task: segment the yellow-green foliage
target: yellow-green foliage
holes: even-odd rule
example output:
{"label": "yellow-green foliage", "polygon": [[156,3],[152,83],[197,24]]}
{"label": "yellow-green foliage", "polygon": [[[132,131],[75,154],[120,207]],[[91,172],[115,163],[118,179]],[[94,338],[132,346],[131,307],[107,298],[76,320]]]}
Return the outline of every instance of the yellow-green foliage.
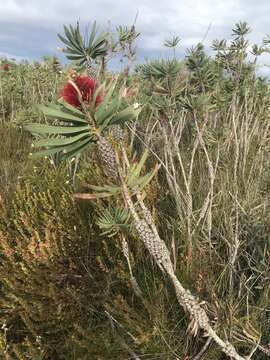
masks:
{"label": "yellow-green foliage", "polygon": [[24,133],[19,129],[9,124],[4,124],[0,126],[0,136],[1,140],[0,145],[0,191],[0,196],[3,201],[7,202],[13,195],[16,185],[19,176],[23,176],[28,166],[28,159],[30,148],[30,138],[28,134]]}
{"label": "yellow-green foliage", "polygon": [[42,103],[52,100],[59,90],[59,86],[63,80],[58,68],[51,62],[45,59],[42,64],[38,63],[31,65],[27,63],[18,65],[16,64],[12,64],[9,71],[4,71],[1,67],[0,72],[0,114],[1,122],[6,121],[15,121],[20,122],[29,121],[29,117],[33,118],[34,111],[33,110],[33,104]]}
{"label": "yellow-green foliage", "polygon": [[[0,347],[2,355],[7,359],[116,359],[128,357],[129,353],[123,342],[142,352],[163,352],[167,342],[175,345],[175,338],[170,335],[180,330],[174,324],[175,317],[164,309],[177,308],[176,304],[167,304],[170,297],[162,285],[162,280],[156,279],[154,286],[145,279],[140,280],[144,283],[145,300],[134,298],[127,266],[117,239],[108,239],[100,237],[93,221],[95,214],[92,207],[77,204],[73,199],[71,187],[66,182],[66,174],[64,170],[55,171],[38,169],[30,178],[21,182],[17,189],[10,209],[1,208],[2,216],[0,223],[1,245],[0,275],[1,279],[0,322],[2,327]],[[142,257],[140,266],[147,267]],[[44,182],[38,182],[40,175],[44,178]],[[148,266],[148,270],[152,272],[152,268]]]}

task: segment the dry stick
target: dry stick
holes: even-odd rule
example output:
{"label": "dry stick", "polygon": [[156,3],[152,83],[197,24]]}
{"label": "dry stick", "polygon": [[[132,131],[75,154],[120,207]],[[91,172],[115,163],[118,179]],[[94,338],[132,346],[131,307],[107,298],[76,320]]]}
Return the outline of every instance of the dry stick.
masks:
{"label": "dry stick", "polygon": [[200,360],[209,347],[212,341],[212,338],[209,337],[203,347],[200,351],[192,360]]}
{"label": "dry stick", "polygon": [[175,288],[176,294],[179,304],[185,308],[187,312],[191,315],[192,319],[195,323],[196,327],[203,329],[207,335],[215,341],[221,348],[224,353],[236,360],[245,360],[245,358],[239,355],[232,344],[223,341],[217,334],[210,324],[210,322],[205,310],[201,306],[200,304],[190,292],[184,288],[174,273],[172,264],[167,247],[164,241],[160,239],[160,237],[155,235],[150,227],[145,220],[140,219],[130,195],[128,188],[122,177],[120,176],[123,198],[133,218],[135,227],[138,232],[139,236],[154,259],[159,268],[169,276]]}
{"label": "dry stick", "polygon": [[[177,210],[179,218],[183,217],[182,216],[183,211],[186,212],[186,208],[182,209],[183,207],[183,203],[186,204],[186,198],[177,182],[175,171],[172,165],[171,161],[172,157],[170,156],[170,152],[171,152],[168,139],[167,134],[165,130],[161,128],[164,138],[164,157],[165,165],[168,170],[166,174],[167,181],[171,191],[174,196],[176,203]],[[172,167],[173,173],[173,174],[169,173]]]}
{"label": "dry stick", "polygon": [[208,236],[208,240],[210,247],[210,251],[212,248],[211,234],[212,232],[212,209],[214,193],[214,183],[216,175],[219,157],[219,150],[218,153],[215,169],[214,168],[209,156],[205,143],[202,136],[201,136],[198,124],[195,118],[195,123],[197,132],[199,137],[199,140],[205,154],[207,162],[210,182],[210,188],[207,199],[210,201],[208,201],[207,212],[207,218]]}
{"label": "dry stick", "polygon": [[[258,152],[257,152],[259,157],[260,154],[262,158],[261,163],[261,165],[258,170],[256,175],[257,179],[259,179],[261,178],[261,174],[264,168],[263,159],[263,150],[264,146],[268,141],[269,143],[269,135],[270,123],[268,122],[264,131],[263,134],[259,147]],[[248,175],[246,180],[247,184],[250,184],[251,179],[253,171],[255,171],[255,169],[258,164],[258,161],[260,164],[260,161],[256,160],[255,162],[255,159],[251,167]]]}
{"label": "dry stick", "polygon": [[209,211],[209,208],[212,208],[213,204],[214,192],[213,186],[215,181],[218,168],[219,159],[219,155],[220,151],[219,152],[219,147],[218,145],[217,156],[216,161],[213,173],[213,177],[211,180],[211,186],[210,191],[209,191],[202,207],[200,211],[199,218],[196,223],[194,227],[192,235],[196,230],[199,225],[204,218],[205,218],[207,211]]}
{"label": "dry stick", "polygon": [[135,294],[139,297],[142,298],[142,292],[134,275],[133,274],[133,273],[130,260],[128,243],[127,242],[124,236],[122,234],[122,250],[127,262],[129,270],[131,284]]}
{"label": "dry stick", "polygon": [[5,111],[4,104],[3,91],[2,82],[2,78],[0,75],[0,93],[1,101],[2,109],[1,107],[3,119],[2,117],[1,122],[4,122],[5,120]]}
{"label": "dry stick", "polygon": [[[166,177],[170,190],[174,197],[176,205],[177,212],[180,219],[182,218],[182,213],[183,201],[184,196],[180,188],[175,186],[175,180],[172,176],[172,179],[166,172]],[[165,137],[164,152],[164,158],[165,166],[169,169],[170,165],[169,167],[168,150],[168,146],[166,138]]]}
{"label": "dry stick", "polygon": [[[137,281],[137,280],[133,274],[130,260],[129,251],[129,246],[123,234],[122,237],[122,247],[123,253],[127,261],[131,279],[131,284],[136,295],[142,299],[143,300],[142,292]],[[130,168],[130,164],[124,147],[121,142],[121,148],[124,161],[127,169]],[[119,159],[116,152],[116,161],[118,166],[120,166]]]}
{"label": "dry stick", "polygon": [[247,159],[249,148],[249,144],[247,143],[247,139],[249,124],[248,114],[248,110],[247,106],[248,104],[247,95],[248,97],[247,91],[245,91],[244,100],[245,98],[244,109],[244,114],[242,118],[241,127],[240,138],[240,142],[243,148],[242,171],[242,176],[244,180],[245,178],[245,171],[246,167]]}
{"label": "dry stick", "polygon": [[[164,169],[166,173],[170,178],[173,182],[174,180],[173,176],[170,172],[167,166],[166,165],[158,155],[155,151],[152,150],[150,146],[147,145],[144,141],[136,132],[136,130],[127,124],[126,125],[133,135],[134,134],[142,143],[154,156],[157,159]],[[177,188],[179,188],[180,193],[181,191],[178,185]]]}
{"label": "dry stick", "polygon": [[[141,360],[135,352],[131,349],[120,335],[116,333],[116,337],[122,347],[131,355],[132,359],[137,360]],[[115,323],[122,328],[122,325],[107,311],[105,311],[105,313],[108,317],[111,324],[112,329],[114,330],[114,323]],[[134,337],[128,332],[127,333],[134,341]]]}
{"label": "dry stick", "polygon": [[[128,187],[123,178],[121,172],[119,172],[119,177],[123,198],[128,209],[131,214],[136,229],[140,238],[162,272],[168,275],[174,286],[178,302],[190,315],[192,319],[194,333],[197,333],[198,328],[203,329],[207,335],[215,341],[221,348],[224,353],[236,360],[245,360],[245,358],[239,355],[234,347],[231,343],[223,341],[217,334],[210,324],[210,321],[205,311],[195,297],[187,290],[181,284],[174,272],[173,265],[171,260],[169,251],[164,241],[160,238],[150,212],[144,204],[138,187],[135,191],[140,204],[143,210],[148,211],[143,213],[145,219],[141,219],[136,210],[135,205],[131,197]],[[115,152],[115,158],[118,158]],[[125,153],[125,158],[128,160]],[[119,162],[117,166],[119,169]]]}
{"label": "dry stick", "polygon": [[[175,288],[176,294],[179,304],[187,310],[195,322],[193,331],[196,333],[198,327],[202,328],[210,338],[212,338],[221,348],[224,353],[236,360],[244,360],[245,358],[240,356],[236,351],[232,344],[223,341],[211,326],[206,312],[192,294],[184,288],[174,273],[173,267],[168,250],[164,241],[160,239],[158,232],[152,218],[151,214],[148,209],[144,220],[141,220],[135,209],[135,206],[129,194],[129,190],[121,177],[123,195],[125,202],[134,220],[135,226],[141,239],[161,270],[168,274]],[[194,157],[197,148],[202,139],[202,135],[205,125],[204,124],[195,141],[195,150],[192,157]],[[189,180],[191,180],[192,169],[192,165],[191,163]],[[139,202],[142,207],[142,200]],[[136,194],[138,199],[138,189]],[[127,159],[126,154],[125,157]],[[166,169],[168,171],[167,166]]]}
{"label": "dry stick", "polygon": [[132,359],[137,360],[141,360],[140,356],[139,358],[138,356],[126,343],[122,338],[119,338],[119,342],[120,342],[122,347],[129,352],[129,353],[132,357]]}
{"label": "dry stick", "polygon": [[158,121],[157,119],[151,127],[150,131],[147,130],[150,128],[150,123],[151,118],[150,116],[149,123],[149,124],[148,124],[145,132],[147,135],[146,139],[150,139],[149,140],[149,141],[147,140],[146,140],[148,145],[150,141],[152,137],[152,134],[155,128],[158,123]]}
{"label": "dry stick", "polygon": [[237,205],[238,199],[238,177],[237,177],[239,165],[240,157],[240,143],[242,137],[238,138],[237,130],[239,123],[240,112],[236,116],[236,100],[234,100],[232,110],[232,122],[235,141],[235,150],[234,173],[234,177],[233,182],[234,180],[235,201],[236,221],[235,225],[235,229],[233,243],[230,247],[230,285],[230,291],[232,290],[233,280],[233,275],[238,252],[240,246],[239,235],[239,220],[238,203]]}
{"label": "dry stick", "polygon": [[234,172],[234,184],[236,187],[237,183],[237,172],[239,164],[239,152],[240,148],[239,141],[237,134],[237,130],[239,119],[239,113],[237,117],[236,114],[236,112],[235,107],[236,109],[235,100],[232,107],[232,121],[235,144],[235,153]]}
{"label": "dry stick", "polygon": [[[187,241],[189,249],[188,254],[192,249],[192,236],[191,227],[193,215],[192,196],[190,191],[190,187],[188,184],[186,175],[179,148],[179,143],[175,139],[173,128],[174,127],[170,126],[171,129],[172,141],[168,140],[167,134],[164,128],[161,128],[165,142],[164,151],[165,158],[166,158],[173,175],[174,180],[173,184],[170,180],[169,185],[173,194],[178,195],[175,196],[176,202],[179,218],[181,218],[182,210],[186,216],[187,226],[187,232],[188,234]],[[185,190],[186,190],[185,195],[181,192],[180,197],[177,193],[177,183],[178,173],[175,166],[174,161],[174,156],[175,152],[179,162],[182,175],[184,180]],[[181,196],[185,199],[182,202]],[[183,204],[186,206],[183,209]]]}
{"label": "dry stick", "polygon": [[[251,340],[250,339],[245,337],[242,335],[235,332],[232,333],[234,333],[233,335],[237,338],[235,339],[245,340],[243,341],[248,342],[253,345],[255,346],[253,347],[259,350],[265,354],[269,359],[270,357],[270,349],[268,349],[261,345],[257,343],[255,343]],[[246,358],[248,359],[247,360],[251,357],[250,356]],[[254,351],[255,350],[251,351],[254,352]]]}

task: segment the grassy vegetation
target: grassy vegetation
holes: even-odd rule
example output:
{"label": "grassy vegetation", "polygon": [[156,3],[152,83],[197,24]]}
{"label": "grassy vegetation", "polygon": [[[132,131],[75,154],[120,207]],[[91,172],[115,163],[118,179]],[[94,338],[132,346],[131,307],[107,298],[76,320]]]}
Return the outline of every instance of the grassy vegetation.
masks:
{"label": "grassy vegetation", "polygon": [[[117,125],[104,127],[101,139],[99,131],[95,133],[96,138],[78,158],[60,161],[62,154],[53,154],[44,159],[31,159],[33,136],[25,130],[27,123],[59,124],[46,117],[33,105],[50,103],[58,98],[68,78],[74,79],[74,73],[49,58],[38,64],[11,64],[8,69],[2,66],[0,70],[0,110],[1,116],[0,169],[0,352],[3,359],[36,359],[40,360],[81,359],[141,359],[221,360],[230,358],[213,338],[202,336],[207,332],[190,312],[177,292],[170,272],[164,271],[145,243],[125,193],[126,183],[137,215],[144,220],[147,215],[141,201],[149,210],[158,234],[167,246],[174,272],[184,288],[190,290],[208,316],[211,326],[219,337],[233,345],[241,359],[250,354],[252,359],[264,360],[270,357],[269,335],[270,199],[270,161],[269,82],[256,74],[258,56],[267,51],[269,39],[265,39],[262,46],[252,45],[252,58],[248,57],[250,45],[246,39],[249,29],[245,23],[238,23],[233,30],[234,36],[232,43],[216,40],[213,44],[214,55],[209,58],[201,44],[190,49],[184,59],[160,59],[137,66],[131,73],[128,66],[117,78],[114,93],[123,100],[125,106],[141,106],[139,115],[121,125],[123,141],[117,139]],[[132,62],[134,57],[133,43],[138,35],[133,28],[119,27],[118,43],[110,44],[110,50],[116,49]],[[106,68],[106,51],[103,59],[95,64],[82,61],[72,67],[83,74],[86,68],[97,76],[100,82],[105,78],[106,88],[114,76]],[[113,177],[113,166],[100,157],[102,139],[106,139],[117,156],[117,169],[121,176],[120,184]],[[147,148],[148,156],[140,169],[143,176],[156,169],[151,180],[138,192],[143,183],[132,172],[142,159]],[[120,188],[116,196],[101,196],[111,194],[107,185]],[[174,49],[179,41],[177,37],[165,43]],[[83,113],[90,113],[87,107]]]}

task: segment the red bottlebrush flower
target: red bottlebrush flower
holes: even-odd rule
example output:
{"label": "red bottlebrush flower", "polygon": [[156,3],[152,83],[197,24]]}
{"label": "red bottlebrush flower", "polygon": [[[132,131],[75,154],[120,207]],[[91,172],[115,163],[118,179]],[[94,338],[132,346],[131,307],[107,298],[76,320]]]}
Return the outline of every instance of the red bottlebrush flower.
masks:
{"label": "red bottlebrush flower", "polygon": [[4,71],[9,71],[11,67],[10,64],[6,63],[5,63],[1,64],[1,65]]}
{"label": "red bottlebrush flower", "polygon": [[[75,107],[80,108],[81,104],[80,100],[80,96],[77,92],[79,91],[81,95],[81,99],[83,102],[90,103],[97,88],[97,83],[95,79],[90,78],[86,76],[78,76],[73,80],[74,84],[71,81],[66,84],[61,93],[65,101],[69,104]],[[103,98],[102,95],[98,95],[95,102],[95,107],[101,103]],[[77,90],[74,85],[75,84],[79,90]]]}

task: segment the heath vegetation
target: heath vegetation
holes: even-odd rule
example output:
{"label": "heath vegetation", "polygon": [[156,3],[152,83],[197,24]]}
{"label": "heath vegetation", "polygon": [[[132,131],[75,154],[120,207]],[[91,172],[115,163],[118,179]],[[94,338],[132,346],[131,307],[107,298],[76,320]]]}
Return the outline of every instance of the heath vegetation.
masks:
{"label": "heath vegetation", "polygon": [[[2,58],[0,72],[0,238],[0,351],[2,359],[65,360],[176,359],[181,360],[270,359],[270,284],[269,280],[270,260],[270,124],[269,120],[270,98],[269,80],[258,74],[258,58],[269,51],[270,38],[266,36],[259,45],[248,42],[249,25],[240,21],[232,30],[232,40],[213,40],[211,57],[201,42],[185,52],[185,57],[179,59],[177,53],[182,40],[177,36],[165,40],[164,46],[171,49],[171,57],[136,64],[136,40],[140,35],[134,26],[120,26],[113,30],[101,32],[95,22],[87,32],[79,24],[66,26],[58,36],[69,64],[63,66],[57,58],[45,57],[40,63],[16,62]],[[121,61],[122,70],[115,74],[109,70],[112,57]]]}

